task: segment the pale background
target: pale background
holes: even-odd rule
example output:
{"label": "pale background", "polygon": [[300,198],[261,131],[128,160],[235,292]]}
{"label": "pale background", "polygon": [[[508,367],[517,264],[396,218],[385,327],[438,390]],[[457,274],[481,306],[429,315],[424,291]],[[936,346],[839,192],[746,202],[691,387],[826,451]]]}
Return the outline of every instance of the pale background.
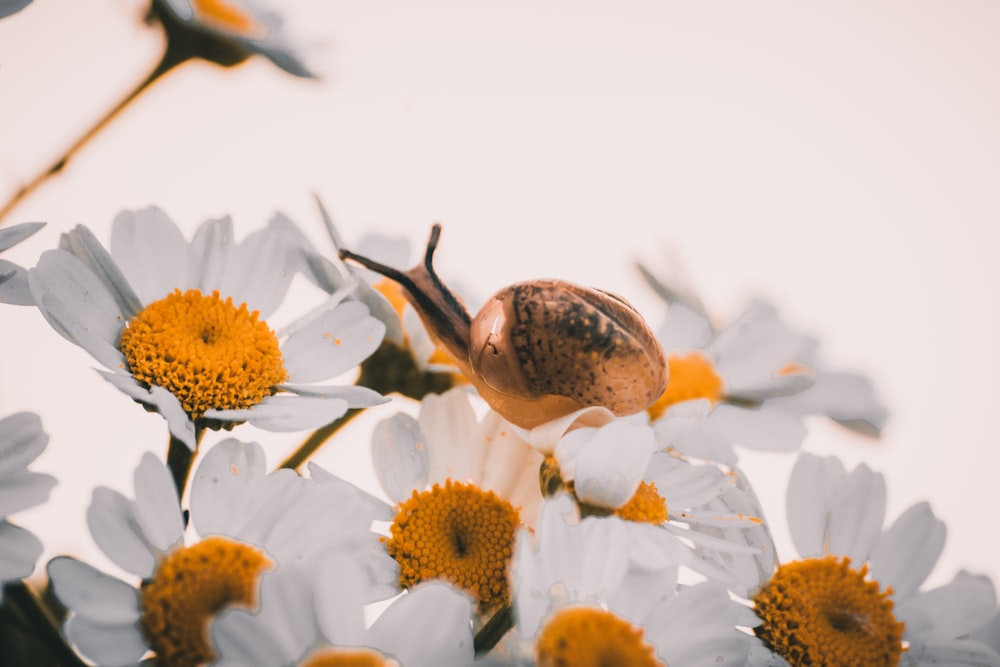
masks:
{"label": "pale background", "polygon": [[[437,260],[441,273],[481,299],[516,279],[555,276],[623,293],[656,324],[659,305],[631,267],[635,258],[688,280],[722,322],[736,315],[756,295],[772,299],[790,322],[819,336],[829,365],[869,373],[893,415],[880,443],[816,422],[805,449],[868,463],[888,476],[890,519],[916,500],[928,499],[949,529],[946,551],[931,581],[942,584],[962,567],[1000,577],[996,482],[1000,461],[995,412],[1000,364],[998,304],[1000,232],[1000,4],[992,2],[442,2],[327,2],[297,0],[283,4],[319,81],[294,80],[260,58],[232,71],[190,64],[168,76],[5,222],[48,221],[47,229],[4,256],[29,266],[73,224],[86,223],[107,243],[110,221],[119,210],[157,203],[188,231],[204,218],[231,213],[242,237],[280,208],[329,251],[311,195],[320,193],[349,242],[372,230],[409,237],[417,249],[434,220],[445,225]],[[0,415],[19,410],[39,411],[53,440],[36,467],[61,478],[49,504],[15,518],[44,538],[48,556],[71,551],[113,571],[85,533],[83,514],[95,483],[132,491],[131,473],[144,451],[164,452],[166,427],[94,374],[89,356],[57,336],[31,308],[0,310]],[[0,22],[0,200],[29,178],[153,66],[162,47],[155,32],[140,26],[141,1],[38,0],[20,15]],[[776,526],[783,558],[794,556],[782,531],[784,486],[793,457],[742,455]],[[377,412],[319,455],[321,463],[374,491],[366,461],[370,421],[399,409],[394,404]],[[265,443],[274,464],[306,434],[273,437],[242,426],[235,435]]]}

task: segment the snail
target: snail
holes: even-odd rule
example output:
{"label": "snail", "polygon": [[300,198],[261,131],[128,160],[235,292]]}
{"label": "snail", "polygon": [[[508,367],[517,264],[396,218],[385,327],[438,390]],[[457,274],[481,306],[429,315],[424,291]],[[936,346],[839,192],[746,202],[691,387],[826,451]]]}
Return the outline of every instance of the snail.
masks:
{"label": "snail", "polygon": [[441,225],[433,225],[422,263],[404,272],[341,248],[338,254],[396,281],[430,333],[452,356],[457,365],[490,406],[514,425],[529,429],[588,406],[604,406],[619,417],[640,412],[654,402],[665,390],[668,372],[663,349],[639,313],[622,298],[611,293],[555,279],[541,279],[513,284],[495,293],[473,319],[460,299],[443,284],[431,265],[440,234]]}

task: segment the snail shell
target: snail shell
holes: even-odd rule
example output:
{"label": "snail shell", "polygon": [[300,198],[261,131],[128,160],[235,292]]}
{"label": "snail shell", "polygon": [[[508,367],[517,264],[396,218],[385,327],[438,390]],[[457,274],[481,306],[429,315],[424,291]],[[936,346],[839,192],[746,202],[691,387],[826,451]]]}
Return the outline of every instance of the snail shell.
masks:
{"label": "snail shell", "polygon": [[352,259],[398,282],[430,333],[450,352],[458,366],[491,407],[513,424],[529,429],[588,406],[604,406],[620,417],[644,410],[664,392],[667,380],[667,366],[661,346],[639,313],[620,296],[552,278],[521,282],[499,290],[472,319],[459,299],[445,287],[433,270],[432,258],[440,232],[440,225],[433,226],[423,264],[403,273],[341,248],[340,257]]}

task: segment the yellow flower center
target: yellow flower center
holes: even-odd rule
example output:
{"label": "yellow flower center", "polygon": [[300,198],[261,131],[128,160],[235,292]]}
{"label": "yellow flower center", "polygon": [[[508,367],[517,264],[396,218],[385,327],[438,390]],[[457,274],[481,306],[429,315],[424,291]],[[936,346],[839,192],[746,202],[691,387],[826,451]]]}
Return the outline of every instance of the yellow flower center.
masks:
{"label": "yellow flower center", "polygon": [[632,498],[624,505],[613,513],[625,520],[637,522],[645,522],[658,525],[668,521],[668,510],[665,499],[659,495],[658,490],[655,484],[642,481]]}
{"label": "yellow flower center", "polygon": [[208,632],[210,618],[224,607],[233,604],[256,605],[259,576],[272,565],[270,560],[257,548],[214,535],[191,546],[177,548],[161,560],[151,580],[143,583],[140,597],[141,627],[148,644],[157,654],[156,664],[160,667],[190,667],[204,664],[215,658]]}
{"label": "yellow flower center", "polygon": [[850,569],[850,558],[826,557],[793,562],[780,566],[769,582],[754,597],[755,611],[763,623],[754,630],[764,643],[795,667],[806,665],[823,665],[829,667],[893,667],[898,665],[903,649],[901,640],[905,625],[894,618],[890,589],[880,592],[878,582],[866,580],[867,564],[859,570]]}
{"label": "yellow flower center", "polygon": [[664,667],[663,663],[656,658],[655,649],[644,641],[643,629],[610,612],[599,608],[582,606],[565,608],[557,612],[546,624],[538,636],[535,646],[537,667],[616,667],[626,665],[633,667]]}
{"label": "yellow flower center", "polygon": [[508,502],[473,485],[447,480],[443,487],[437,484],[430,490],[419,493],[415,490],[410,498],[401,504],[390,530],[392,538],[385,538],[388,552],[399,564],[399,583],[402,588],[408,588],[427,580],[444,579],[472,594],[477,600],[480,612],[487,613],[508,602],[510,595],[507,572],[512,553],[516,530],[520,523],[518,511]]}
{"label": "yellow flower center", "polygon": [[377,651],[366,649],[343,649],[327,647],[310,654],[304,661],[300,663],[298,667],[400,667],[399,662],[391,658],[387,658]]}
{"label": "yellow flower center", "polygon": [[646,410],[652,420],[657,420],[671,405],[688,400],[703,398],[711,401],[713,405],[721,399],[723,390],[723,380],[716,372],[712,362],[700,352],[695,351],[684,355],[673,354],[668,357],[669,379],[665,392]]}
{"label": "yellow flower center", "polygon": [[165,298],[151,303],[136,315],[121,332],[120,347],[136,380],[145,386],[160,386],[174,394],[192,419],[198,419],[209,409],[247,409],[275,392],[275,386],[287,379],[277,338],[264,321],[259,320],[257,311],[248,311],[246,304],[235,307],[230,296],[224,302],[217,291],[208,297],[196,289],[182,293],[176,290]]}
{"label": "yellow flower center", "polygon": [[199,21],[228,32],[236,33],[246,36],[263,36],[267,33],[263,26],[259,23],[237,3],[221,0],[191,0],[191,4]]}

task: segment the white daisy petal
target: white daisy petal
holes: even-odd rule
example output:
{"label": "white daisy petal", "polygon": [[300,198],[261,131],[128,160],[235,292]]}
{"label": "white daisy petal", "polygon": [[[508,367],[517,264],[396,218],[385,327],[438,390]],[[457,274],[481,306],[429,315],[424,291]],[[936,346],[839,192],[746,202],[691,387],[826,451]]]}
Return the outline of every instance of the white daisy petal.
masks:
{"label": "white daisy petal", "polygon": [[544,455],[551,455],[564,435],[574,428],[585,427],[592,427],[597,428],[613,421],[616,417],[611,411],[602,406],[590,406],[579,410],[541,425],[529,430],[514,426],[520,437]]}
{"label": "white daisy petal", "polygon": [[788,524],[793,542],[799,554],[804,558],[816,557],[824,554],[826,517],[829,511],[836,486],[846,474],[844,467],[837,458],[831,457],[822,458],[808,453],[804,453],[799,456],[790,475],[787,493],[786,509]]}
{"label": "white daisy petal", "polygon": [[652,429],[617,420],[599,429],[581,429],[568,434],[556,448],[555,455],[561,470],[573,470],[572,475],[564,475],[564,479],[573,479],[575,483],[575,492],[580,501],[615,510],[629,501],[635,493],[652,456],[656,444]]}
{"label": "white daisy petal", "polygon": [[718,467],[709,465],[694,465],[666,453],[655,453],[644,476],[645,480],[656,484],[659,494],[664,498],[668,507],[687,508],[700,506],[720,494],[728,485],[723,473]]}
{"label": "white daisy petal", "polygon": [[45,318],[57,332],[83,348],[106,367],[114,369],[124,366],[124,357],[116,347],[125,316],[105,286],[81,260],[64,250],[50,250],[42,253],[36,266],[29,271],[29,282],[34,300]]}
{"label": "white daisy petal", "polygon": [[902,655],[900,667],[923,667],[940,665],[950,667],[1000,667],[1000,655],[984,644],[975,641],[965,640],[952,640],[925,644],[911,645],[907,652]]}
{"label": "white daisy petal", "polygon": [[382,487],[393,502],[400,502],[408,498],[414,489],[422,489],[428,485],[429,465],[428,449],[416,419],[404,413],[400,413],[377,424],[372,434],[372,454],[374,470]]}
{"label": "white daisy petal", "polygon": [[135,506],[135,515],[144,536],[153,548],[161,552],[166,552],[183,539],[184,526],[175,485],[169,470],[154,454],[146,452],[134,474]]}
{"label": "white daisy petal", "polygon": [[293,385],[283,384],[277,385],[277,389],[301,396],[324,398],[336,398],[345,400],[350,408],[363,408],[383,404],[390,401],[390,397],[383,396],[370,388],[356,385]]}
{"label": "white daisy petal", "polygon": [[215,444],[202,459],[193,476],[191,483],[190,500],[192,520],[200,535],[222,534],[243,522],[235,518],[252,511],[257,492],[266,479],[266,458],[262,447],[256,443],[246,443],[230,438]]}
{"label": "white daisy petal", "polygon": [[5,521],[0,521],[0,588],[5,581],[26,577],[32,573],[38,558],[43,550],[43,546],[39,539],[29,531]]}
{"label": "white daisy petal", "polygon": [[13,514],[40,504],[47,500],[57,481],[53,476],[25,470],[19,473],[4,476],[0,489],[0,518]]}
{"label": "white daisy petal", "polygon": [[[395,601],[375,622],[369,631],[368,643],[391,655],[408,667],[437,667],[441,665],[471,665],[473,660],[473,639],[470,622],[471,604],[467,597],[446,584],[431,582],[415,588]],[[432,615],[425,612],[433,609]]]}
{"label": "white daisy petal", "polygon": [[368,597],[365,587],[366,577],[363,571],[362,563],[351,553],[338,550],[326,554],[319,566],[316,582],[316,617],[323,636],[334,645],[357,645],[363,642],[365,629],[363,607]]}
{"label": "white daisy petal", "polygon": [[663,322],[657,329],[656,336],[666,350],[685,350],[695,348],[702,348],[709,343],[714,332],[711,322],[701,311],[683,303],[676,302],[670,304]]}
{"label": "white daisy petal", "polygon": [[91,658],[104,667],[129,667],[136,664],[148,650],[136,623],[102,623],[83,616],[73,616],[66,623],[65,632],[77,649],[84,655]]}
{"label": "white daisy petal", "polygon": [[876,395],[871,380],[859,374],[824,372],[819,373],[814,384],[799,394],[776,399],[774,405],[784,410],[793,411],[803,414],[818,414],[825,415],[855,431],[877,436],[881,431],[887,419],[887,411]]}
{"label": "white daisy petal", "polygon": [[984,619],[997,611],[996,594],[992,583],[988,577],[962,571],[949,583],[907,598],[894,594],[895,601],[894,614],[907,625],[904,638],[912,642],[921,641],[932,643],[964,637],[981,626]]}
{"label": "white daisy petal", "polygon": [[945,523],[935,518],[928,502],[921,502],[912,506],[897,518],[890,528],[881,535],[873,548],[870,560],[871,576],[885,586],[892,587],[897,600],[911,596],[928,577],[943,550],[946,534]]}
{"label": "white daisy petal", "polygon": [[523,521],[528,525],[534,525],[541,498],[537,474],[525,474],[525,471],[538,471],[544,459],[542,454],[523,441],[507,421],[491,410],[480,425],[479,440],[488,444],[477,476],[481,488],[493,491],[519,509]]}
{"label": "white daisy petal", "polygon": [[178,226],[159,208],[151,206],[144,209],[120,212],[113,221],[110,246],[112,255],[143,303],[147,304],[165,297],[175,289],[187,290],[197,286],[192,279],[193,256]]}
{"label": "white daisy petal", "polygon": [[844,477],[832,500],[828,523],[829,554],[849,556],[854,563],[861,563],[867,560],[882,528],[886,505],[886,487],[883,475],[873,472],[866,464],[861,464]]}
{"label": "white daisy petal", "polygon": [[0,419],[0,478],[14,471],[24,468],[38,457],[48,443],[49,437],[43,429],[40,418],[37,414],[29,412],[17,412]]}
{"label": "white daisy petal", "polygon": [[28,222],[12,225],[4,228],[0,228],[0,253],[20,243],[40,230],[47,223],[41,222]]}
{"label": "white daisy petal", "polygon": [[458,387],[440,395],[429,394],[421,402],[419,418],[420,431],[433,446],[429,452],[430,467],[429,474],[429,484],[442,483],[448,478],[463,482],[468,481],[480,467],[485,443],[478,438],[479,425],[474,411],[464,390]]}
{"label": "white daisy petal", "polygon": [[272,225],[247,235],[229,256],[229,262],[218,288],[223,297],[232,296],[235,304],[246,303],[250,310],[257,310],[264,319],[271,314],[282,301],[293,277],[298,259],[298,253],[293,239],[289,238],[287,230],[282,229],[282,224],[272,221]]}
{"label": "white daisy petal", "polygon": [[125,624],[136,623],[140,616],[138,591],[132,586],[116,578],[99,571],[87,564],[70,557],[56,557],[49,562],[47,569],[56,595],[65,606],[76,614],[101,624]]}
{"label": "white daisy petal", "polygon": [[706,665],[742,664],[752,640],[750,636],[737,630],[735,626],[743,616],[743,609],[730,599],[723,585],[708,582],[686,588],[668,600],[646,623],[649,633],[648,639],[656,645],[658,654],[663,661],[673,667],[698,667]]}
{"label": "white daisy petal", "polygon": [[27,270],[6,260],[0,259],[0,303],[15,305],[34,305],[35,302],[31,294]]}
{"label": "white daisy petal", "polygon": [[86,513],[87,523],[96,544],[116,565],[131,573],[144,578],[150,577],[154,571],[156,560],[151,550],[151,546],[143,534],[136,516],[135,503],[117,491],[103,487],[96,487],[93,492],[91,503]]}
{"label": "white daisy petal", "polygon": [[231,422],[247,422],[254,426],[270,431],[282,432],[315,429],[330,423],[344,415],[348,408],[348,401],[338,398],[275,395],[266,398],[258,404],[248,409],[238,410],[207,410],[204,417]]}
{"label": "white daisy petal", "polygon": [[321,315],[288,337],[280,346],[285,366],[292,383],[313,382],[342,374],[356,366],[375,351],[381,342],[385,331],[385,324],[370,316],[367,306],[357,301],[348,301]]}
{"label": "white daisy petal", "polygon": [[234,245],[234,232],[232,219],[227,216],[222,218],[206,220],[198,228],[191,242],[191,254],[194,259],[192,285],[204,294],[209,294],[220,285]]}
{"label": "white daisy petal", "polygon": [[135,316],[144,305],[112,256],[98,240],[90,229],[82,225],[77,225],[74,229],[61,235],[59,247],[70,252],[90,268],[96,278],[101,282],[118,305],[124,319],[128,320]]}
{"label": "white daisy petal", "polygon": [[733,442],[748,448],[760,451],[792,452],[800,448],[807,432],[803,419],[800,415],[789,414],[764,406],[753,409],[748,409],[732,405],[722,404],[715,407],[707,417],[707,421]]}
{"label": "white daisy petal", "polygon": [[194,424],[181,405],[178,399],[169,391],[161,387],[155,386],[150,389],[146,389],[137,383],[133,376],[123,373],[114,373],[95,369],[102,377],[134,400],[151,408],[167,421],[168,429],[171,435],[186,445],[192,452],[196,447],[195,429]]}

